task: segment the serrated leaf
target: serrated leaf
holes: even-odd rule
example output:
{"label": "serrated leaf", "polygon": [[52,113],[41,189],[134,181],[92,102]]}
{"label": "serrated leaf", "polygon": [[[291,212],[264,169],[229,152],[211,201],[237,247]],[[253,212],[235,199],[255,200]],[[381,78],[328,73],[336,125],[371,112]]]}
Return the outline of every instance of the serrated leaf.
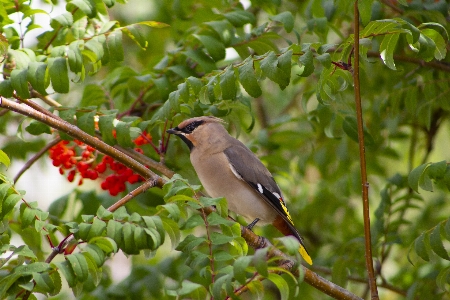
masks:
{"label": "serrated leaf", "polygon": [[279,85],[281,89],[283,89],[289,84],[290,78],[289,79],[290,74],[286,74],[284,71],[279,68],[278,67],[278,60],[275,53],[274,52],[270,52],[260,63],[260,67],[264,76],[266,76],[270,79],[275,82]]}
{"label": "serrated leaf", "polygon": [[54,263],[54,264],[63,275],[65,278],[69,286],[69,287],[73,287],[77,284],[77,280],[74,272],[69,262],[67,261],[62,261],[64,262],[60,262]]}
{"label": "serrated leaf", "polygon": [[233,67],[228,67],[223,74],[220,75],[220,86],[223,100],[230,100],[228,99],[234,100],[236,97],[237,90],[236,86],[236,82]]}
{"label": "serrated leaf", "polygon": [[424,233],[422,233],[415,241],[414,246],[415,250],[419,257],[420,257],[426,261],[429,261],[429,257],[428,252],[426,245],[426,241],[428,240],[428,234]]}
{"label": "serrated leaf", "polygon": [[286,11],[277,15],[269,17],[270,20],[276,21],[282,23],[287,33],[291,32],[294,27],[294,18],[291,12],[290,11]]}
{"label": "serrated leaf", "polygon": [[84,252],[85,251],[88,253],[95,263],[97,267],[101,267],[104,264],[105,260],[105,255],[102,249],[96,245],[94,244],[89,244],[84,248]]}
{"label": "serrated leaf", "polygon": [[62,57],[53,60],[52,61],[49,68],[49,74],[52,84],[54,90],[59,93],[69,93],[69,83],[68,68],[66,59]]}
{"label": "serrated leaf", "polygon": [[307,77],[313,73],[314,69],[313,58],[313,54],[311,50],[309,49],[307,49],[303,55],[299,57],[299,63],[302,67],[303,65],[303,70],[301,74],[298,74],[302,77]]}
{"label": "serrated leaf", "polygon": [[444,248],[440,233],[441,229],[441,223],[434,228],[430,235],[430,245],[432,250],[439,256],[444,259],[449,260],[450,260],[450,258],[445,248]]}
{"label": "serrated leaf", "polygon": [[388,34],[384,37],[380,46],[380,55],[382,59],[386,66],[393,70],[397,70],[396,69],[395,63],[393,57],[394,53],[398,40],[400,36],[400,33],[396,33],[392,34]]}
{"label": "serrated leaf", "polygon": [[257,80],[255,72],[253,66],[253,60],[251,57],[247,58],[243,65],[238,68],[239,74],[239,80],[246,92],[251,96],[255,98],[259,97],[262,93],[262,91]]}

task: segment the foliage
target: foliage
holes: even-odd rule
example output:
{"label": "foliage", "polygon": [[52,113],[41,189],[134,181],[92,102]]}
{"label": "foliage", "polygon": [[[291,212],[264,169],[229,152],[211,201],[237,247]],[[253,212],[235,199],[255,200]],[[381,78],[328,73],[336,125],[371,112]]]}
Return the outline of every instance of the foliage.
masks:
{"label": "foliage", "polygon": [[[190,116],[213,115],[227,120],[229,130],[257,153],[275,176],[286,197],[291,215],[303,236],[317,272],[365,298],[366,276],[358,143],[359,139],[354,104],[355,85],[360,85],[363,102],[364,131],[372,210],[372,244],[381,296],[414,299],[444,299],[449,293],[450,273],[448,249],[450,238],[449,204],[450,174],[447,155],[449,116],[450,67],[447,51],[449,43],[449,4],[444,1],[358,1],[360,20],[360,65],[355,66],[353,1],[312,0],[308,1],[201,1],[45,0],[46,7],[33,0],[0,1],[0,52],[3,76],[0,82],[0,97],[16,101],[42,113],[36,122],[3,108],[0,112],[2,143],[0,163],[7,167],[33,155],[48,161],[46,144],[52,139],[62,139],[60,146],[75,143],[70,135],[72,127],[119,149],[146,167],[168,178],[162,190],[154,188],[119,208],[111,206],[119,197],[136,196],[131,191],[139,185],[139,170],[110,161],[112,173],[128,168],[130,175],[104,187],[111,194],[77,190],[53,202],[47,211],[16,189],[6,170],[0,174],[0,298],[29,298],[38,293],[63,298],[65,282],[78,299],[135,298],[171,299],[176,298],[213,299],[248,297],[293,299],[301,294],[305,299],[320,299],[324,293],[304,284],[300,265],[285,270],[279,257],[268,257],[268,248],[253,250],[242,236],[239,223],[229,220],[226,200],[197,196],[201,188],[188,162],[187,147],[165,134],[169,127]],[[90,147],[86,155],[72,151],[62,167],[61,152],[51,154],[51,160],[72,179],[77,173],[102,185],[106,176],[96,168],[111,158],[78,140],[79,147]],[[127,278],[118,283],[112,281],[111,271],[104,263],[119,250],[128,255],[133,268]],[[272,239],[280,235],[269,226],[254,229],[298,261],[297,243],[290,238]],[[70,123],[66,130],[57,130],[44,121],[49,118]],[[64,9],[64,13],[48,15],[56,5]],[[358,67],[361,82],[354,82],[352,73]],[[215,212],[207,214],[204,209],[215,205]],[[48,25],[37,16],[47,16]]]}

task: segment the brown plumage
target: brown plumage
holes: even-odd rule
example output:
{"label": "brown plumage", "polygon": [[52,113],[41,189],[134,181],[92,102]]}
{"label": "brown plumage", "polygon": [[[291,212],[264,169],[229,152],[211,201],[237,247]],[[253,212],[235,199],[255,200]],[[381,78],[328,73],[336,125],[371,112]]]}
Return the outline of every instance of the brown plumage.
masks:
{"label": "brown plumage", "polygon": [[251,221],[258,219],[260,223],[273,225],[281,232],[286,235],[293,235],[298,239],[301,245],[299,251],[306,262],[312,265],[312,261],[306,250],[302,239],[295,227],[283,200],[281,192],[272,175],[262,163],[243,143],[229,135],[219,118],[203,116],[185,120],[176,127],[168,130],[167,132],[179,136],[188,146],[191,152],[190,159],[204,188],[211,197],[226,197],[229,209]]}

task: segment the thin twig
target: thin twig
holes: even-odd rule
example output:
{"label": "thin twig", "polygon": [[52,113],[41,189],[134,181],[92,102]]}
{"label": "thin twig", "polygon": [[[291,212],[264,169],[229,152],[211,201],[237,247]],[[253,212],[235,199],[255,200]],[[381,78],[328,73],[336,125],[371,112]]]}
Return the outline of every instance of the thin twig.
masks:
{"label": "thin twig", "polygon": [[107,209],[108,211],[113,212],[140,194],[151,188],[156,186],[158,182],[157,180],[150,180],[146,181],[141,185],[137,188],[129,193],[124,197],[118,201],[116,202]]}
{"label": "thin twig", "polygon": [[25,164],[13,179],[13,182],[16,183],[17,181],[25,171],[29,169],[36,161],[52,147],[59,143],[61,139],[62,138],[58,137],[49,143],[32,157],[32,158],[25,163]]}
{"label": "thin twig", "polygon": [[360,90],[359,71],[359,18],[358,1],[355,1],[354,6],[354,33],[355,37],[354,54],[354,66],[353,71],[356,111],[360,160],[361,181],[362,187],[363,214],[364,222],[365,246],[365,252],[366,266],[368,274],[369,283],[371,294],[371,299],[379,299],[376,281],[376,278],[373,266],[373,262],[371,244],[370,219],[369,202],[368,190],[369,186],[367,178],[366,164],[364,140],[363,120]]}

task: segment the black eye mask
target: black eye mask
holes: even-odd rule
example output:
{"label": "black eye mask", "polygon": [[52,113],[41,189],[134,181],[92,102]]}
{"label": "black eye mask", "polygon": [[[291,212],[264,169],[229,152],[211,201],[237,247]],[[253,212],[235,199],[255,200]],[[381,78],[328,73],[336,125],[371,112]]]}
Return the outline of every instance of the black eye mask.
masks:
{"label": "black eye mask", "polygon": [[199,126],[205,122],[203,121],[196,121],[189,124],[180,130],[181,131],[187,134],[191,133]]}

